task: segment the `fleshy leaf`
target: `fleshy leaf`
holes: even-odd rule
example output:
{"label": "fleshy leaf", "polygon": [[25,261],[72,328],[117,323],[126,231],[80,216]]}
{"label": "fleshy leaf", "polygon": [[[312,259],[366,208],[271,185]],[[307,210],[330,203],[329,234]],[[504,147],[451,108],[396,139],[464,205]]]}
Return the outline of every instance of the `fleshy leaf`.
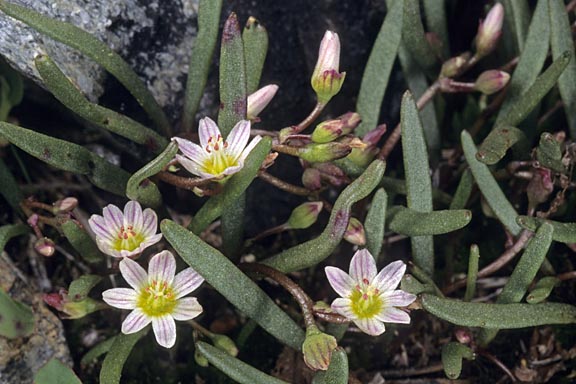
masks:
{"label": "fleshy leaf", "polygon": [[470,222],[472,215],[469,210],[446,210],[426,212],[421,212],[408,208],[402,207],[398,207],[390,219],[388,224],[390,229],[394,232],[412,237],[415,236],[426,236],[443,234],[451,232],[462,228]]}
{"label": "fleshy leaf", "polygon": [[460,375],[462,368],[462,361],[464,358],[468,360],[473,360],[475,356],[473,351],[468,347],[462,344],[455,342],[451,342],[442,346],[442,362],[445,374],[449,379],[453,380],[457,379]]}
{"label": "fleshy leaf", "polygon": [[477,159],[483,163],[490,165],[495,164],[503,158],[508,150],[517,143],[522,140],[526,140],[525,134],[518,128],[507,126],[501,126],[493,129],[484,140],[479,149],[476,155]]}
{"label": "fleshy leaf", "polygon": [[555,241],[569,244],[576,243],[576,223],[571,222],[567,223],[560,222],[529,216],[518,216],[517,222],[521,227],[534,232],[544,223],[548,223],[553,226],[554,230],[551,238]]}
{"label": "fleshy leaf", "polygon": [[386,215],[387,204],[388,198],[386,192],[383,188],[379,188],[375,193],[365,219],[364,226],[366,233],[366,247],[370,253],[377,259],[380,253],[384,239]]}
{"label": "fleshy leaf", "polygon": [[102,277],[97,275],[83,275],[71,283],[68,290],[68,296],[70,300],[75,301],[80,301],[86,298],[93,287],[97,285],[102,279]]}
{"label": "fleshy leaf", "polygon": [[122,371],[124,365],[136,343],[148,332],[148,327],[138,332],[130,334],[123,334],[121,333],[116,336],[112,345],[103,362],[99,378],[101,384],[119,384],[121,379]]}
{"label": "fleshy leaf", "polygon": [[80,226],[76,221],[71,219],[63,222],[61,228],[64,235],[73,247],[84,260],[90,263],[97,263],[104,260],[103,254],[101,253],[96,244],[85,229]]}
{"label": "fleshy leaf", "polygon": [[35,319],[33,312],[28,306],[18,301],[13,299],[0,287],[0,336],[10,339],[25,337],[31,335],[34,329]]}
{"label": "fleshy leaf", "polygon": [[34,384],[82,384],[80,380],[76,375],[72,369],[65,365],[56,358],[53,358],[41,368],[38,371],[34,377]]}
{"label": "fleshy leaf", "polygon": [[312,384],[348,384],[349,375],[348,360],[346,352],[343,348],[339,347],[332,352],[330,363],[327,371],[320,371],[315,374],[312,380]]}
{"label": "fleshy leaf", "polygon": [[247,22],[242,35],[244,50],[244,55],[246,67],[246,78],[247,94],[253,94],[258,88],[268,49],[268,34],[265,28],[255,18],[250,17]]}

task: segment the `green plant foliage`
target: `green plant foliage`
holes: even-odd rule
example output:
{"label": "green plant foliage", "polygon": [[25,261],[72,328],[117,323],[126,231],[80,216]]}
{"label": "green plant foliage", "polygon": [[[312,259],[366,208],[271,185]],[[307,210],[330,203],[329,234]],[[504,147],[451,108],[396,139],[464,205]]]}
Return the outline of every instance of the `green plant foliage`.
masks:
{"label": "green plant foliage", "polygon": [[343,348],[337,348],[332,353],[329,368],[325,371],[320,371],[315,374],[312,380],[312,384],[347,384],[349,376],[348,371],[348,360],[346,352]]}
{"label": "green plant foliage", "polygon": [[546,300],[553,290],[560,282],[558,278],[550,276],[542,278],[538,281],[534,287],[529,293],[526,298],[526,301],[531,304],[536,304]]}
{"label": "green plant foliage", "polygon": [[366,232],[366,247],[373,256],[377,258],[381,251],[383,241],[384,237],[387,205],[388,197],[386,192],[383,188],[379,188],[374,195],[364,223],[364,227]]}
{"label": "green plant foliage", "polygon": [[[388,193],[393,194],[391,193],[405,195],[407,194],[406,184],[405,180],[398,179],[386,176],[384,176],[381,181],[381,185]],[[437,203],[445,206],[449,206],[452,201],[452,196],[441,190],[432,188],[432,193],[433,201]]]}
{"label": "green plant foliage", "polygon": [[114,336],[99,343],[95,346],[90,349],[82,358],[80,362],[82,366],[88,365],[99,357],[109,352],[116,339],[116,336]]}
{"label": "green plant foliage", "polygon": [[458,185],[457,189],[451,202],[449,207],[453,210],[465,208],[472,192],[474,184],[474,178],[469,168],[467,168],[463,172]]}
{"label": "green plant foliage", "polygon": [[462,359],[473,360],[475,357],[473,351],[468,347],[462,344],[455,342],[451,342],[442,346],[442,363],[445,373],[448,378],[453,380],[457,379],[460,375],[462,368]]}
{"label": "green plant foliage", "polygon": [[247,22],[243,31],[242,36],[244,48],[244,55],[246,66],[246,74],[247,94],[253,93],[258,89],[262,72],[268,49],[268,33],[262,24],[254,18],[250,18]]}
{"label": "green plant foliage", "polygon": [[20,338],[29,336],[33,332],[35,321],[33,312],[28,306],[11,298],[4,290],[0,288],[0,336],[10,339]]}
{"label": "green plant foliage", "polygon": [[103,261],[104,257],[98,248],[96,244],[91,238],[84,228],[81,227],[80,224],[75,221],[70,219],[65,221],[61,224],[61,229],[64,236],[65,236],[72,246],[84,260],[90,263],[97,263]]}
{"label": "green plant foliage", "polygon": [[390,229],[394,232],[412,237],[415,236],[427,236],[445,234],[462,228],[470,222],[472,215],[470,211],[466,210],[449,210],[426,212],[420,212],[412,209],[399,206],[391,216],[388,224]]}
{"label": "green plant foliage", "polygon": [[418,64],[422,68],[427,71],[431,71],[437,64],[437,59],[432,49],[425,36],[424,28],[422,24],[420,12],[419,0],[404,0],[404,6],[402,40],[406,47],[410,52],[413,58]]}
{"label": "green plant foliage", "polygon": [[506,0],[502,1],[505,11],[504,13],[507,26],[510,28],[516,47],[516,52],[521,52],[524,50],[525,40],[527,32],[530,15],[528,4],[526,0]]}
{"label": "green plant foliage", "polygon": [[450,48],[449,43],[448,28],[446,13],[446,0],[425,0],[422,2],[424,11],[427,30],[435,34],[441,42],[441,51],[443,58],[447,58],[449,56]]}
{"label": "green plant foliage", "polygon": [[539,144],[536,150],[536,158],[541,165],[556,172],[562,173],[566,173],[566,168],[562,161],[563,156],[560,142],[557,141],[551,133],[543,132],[540,138]]}
{"label": "green plant foliage", "polygon": [[4,250],[6,244],[11,238],[23,235],[27,233],[29,229],[26,225],[20,224],[15,224],[11,225],[5,225],[0,228],[0,252]]}
{"label": "green plant foliage", "polygon": [[121,378],[124,365],[136,343],[147,333],[148,327],[136,333],[126,335],[121,333],[116,336],[103,362],[99,378],[101,384],[119,384]]}
{"label": "green plant foliage", "polygon": [[474,296],[476,288],[477,277],[478,273],[478,267],[480,256],[479,247],[475,244],[470,245],[470,253],[469,257],[467,278],[465,295],[464,296],[464,301],[471,301]]}
{"label": "green plant foliage", "polygon": [[0,193],[12,208],[16,211],[20,210],[19,203],[23,200],[23,196],[17,183],[15,178],[2,159],[0,159],[0,180],[2,180],[2,183],[0,183]]}
{"label": "green plant foliage", "polygon": [[564,243],[571,244],[576,242],[576,223],[563,223],[551,220],[548,220],[540,218],[527,216],[518,216],[517,221],[521,227],[534,232],[542,225],[546,223],[550,224],[554,229],[552,236],[552,240]]}
{"label": "green plant foliage", "polygon": [[495,164],[503,158],[508,150],[517,143],[522,140],[526,140],[525,134],[520,130],[518,128],[506,126],[501,126],[492,130],[481,145],[476,155],[477,159],[482,162],[489,165]]}
{"label": "green plant foliage", "polygon": [[79,301],[85,299],[88,295],[88,293],[103,279],[97,275],[83,275],[71,283],[68,290],[68,295],[72,301]]}
{"label": "green plant foliage", "polygon": [[72,370],[57,359],[53,358],[40,369],[36,374],[34,378],[34,384],[81,384],[80,380]]}

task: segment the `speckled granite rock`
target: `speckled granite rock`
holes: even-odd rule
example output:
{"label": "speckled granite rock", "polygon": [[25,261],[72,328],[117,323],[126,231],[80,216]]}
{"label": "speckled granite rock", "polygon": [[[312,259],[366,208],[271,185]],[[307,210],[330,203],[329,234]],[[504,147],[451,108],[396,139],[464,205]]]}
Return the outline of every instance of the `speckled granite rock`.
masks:
{"label": "speckled granite rock", "polygon": [[[71,23],[82,28],[96,36],[123,56],[144,80],[162,106],[172,106],[177,105],[184,88],[184,81],[188,66],[189,53],[196,34],[196,13],[198,0],[179,0],[169,1],[147,0],[98,1],[86,0],[9,0],[14,3],[29,7],[48,16]],[[46,52],[58,63],[66,74],[74,80],[79,87],[91,100],[95,101],[104,93],[105,72],[89,59],[75,51],[39,33],[0,12],[0,54],[6,57],[9,62],[27,76],[39,81],[39,78],[33,66],[33,57],[40,52]]]}

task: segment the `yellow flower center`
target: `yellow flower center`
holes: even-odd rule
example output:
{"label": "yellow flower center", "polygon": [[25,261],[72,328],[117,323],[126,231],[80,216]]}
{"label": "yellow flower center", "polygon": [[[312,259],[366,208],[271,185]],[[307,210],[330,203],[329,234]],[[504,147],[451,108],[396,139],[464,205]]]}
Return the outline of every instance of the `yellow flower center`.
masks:
{"label": "yellow flower center", "polygon": [[351,300],[351,311],[360,319],[372,318],[380,312],[384,305],[384,303],[377,288],[372,287],[366,279],[364,278],[362,286],[356,285],[355,289],[348,298]]}
{"label": "yellow flower center", "polygon": [[143,235],[139,233],[135,232],[132,226],[128,226],[126,227],[122,226],[115,240],[112,245],[114,249],[119,251],[121,250],[132,251],[136,249],[145,239]]}
{"label": "yellow flower center", "polygon": [[220,175],[229,167],[237,165],[237,161],[231,156],[230,156],[226,150],[228,143],[223,139],[221,135],[216,136],[218,137],[210,137],[206,146],[205,149],[210,155],[203,164],[204,172],[215,175]]}
{"label": "yellow flower center", "polygon": [[142,290],[139,295],[136,306],[142,310],[147,316],[154,317],[158,317],[172,313],[177,303],[172,287],[165,282],[153,281],[149,286]]}

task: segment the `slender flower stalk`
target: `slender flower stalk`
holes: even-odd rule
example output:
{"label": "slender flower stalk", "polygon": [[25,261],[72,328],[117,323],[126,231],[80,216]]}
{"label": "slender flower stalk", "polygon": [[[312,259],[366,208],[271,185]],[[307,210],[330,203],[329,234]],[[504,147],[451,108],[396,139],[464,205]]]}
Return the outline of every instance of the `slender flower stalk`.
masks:
{"label": "slender flower stalk", "polygon": [[144,249],[158,242],[162,238],[162,234],[156,234],[157,228],[157,215],[152,209],[148,208],[143,211],[139,203],[135,201],[130,201],[125,205],[123,213],[117,206],[110,204],[103,209],[103,216],[93,214],[89,220],[89,224],[96,237],[96,242],[100,250],[106,254],[115,257],[130,257],[139,255]]}
{"label": "slender flower stalk", "polygon": [[199,130],[200,145],[193,143],[188,140],[176,137],[171,139],[177,142],[180,150],[184,156],[180,155],[176,155],[177,161],[187,170],[191,173],[198,176],[202,179],[212,179],[221,180],[241,170],[248,155],[261,139],[261,137],[256,135],[248,145],[250,134],[250,121],[244,120],[237,123],[231,131],[225,141],[218,127],[212,119],[207,117],[201,120],[200,119]]}
{"label": "slender flower stalk", "polygon": [[278,85],[271,84],[261,88],[255,92],[249,95],[247,99],[247,119],[254,121],[259,121],[258,115],[265,109],[270,102],[274,97],[278,89]]}
{"label": "slender flower stalk", "polygon": [[151,323],[157,342],[165,348],[170,348],[175,344],[176,336],[175,320],[184,321],[191,320],[203,312],[202,307],[194,297],[184,297],[200,286],[204,280],[200,275],[191,268],[186,268],[175,276],[176,262],[174,257],[170,251],[162,251],[151,258],[148,268],[148,273],[136,262],[128,258],[124,258],[119,265],[120,270],[123,277],[132,288],[115,288],[107,290],[102,293],[103,299],[109,305],[117,308],[133,310],[122,323],[121,331],[125,334],[136,333]]}
{"label": "slender flower stalk", "polygon": [[331,286],[341,297],[334,300],[330,306],[333,310],[351,320],[365,333],[376,336],[382,334],[385,330],[385,323],[410,323],[410,315],[398,307],[406,307],[416,299],[415,295],[400,290],[396,290],[406,270],[406,265],[401,261],[392,262],[378,273],[374,258],[366,249],[356,251],[351,261],[349,275],[338,268],[329,266],[325,268],[326,275]]}

